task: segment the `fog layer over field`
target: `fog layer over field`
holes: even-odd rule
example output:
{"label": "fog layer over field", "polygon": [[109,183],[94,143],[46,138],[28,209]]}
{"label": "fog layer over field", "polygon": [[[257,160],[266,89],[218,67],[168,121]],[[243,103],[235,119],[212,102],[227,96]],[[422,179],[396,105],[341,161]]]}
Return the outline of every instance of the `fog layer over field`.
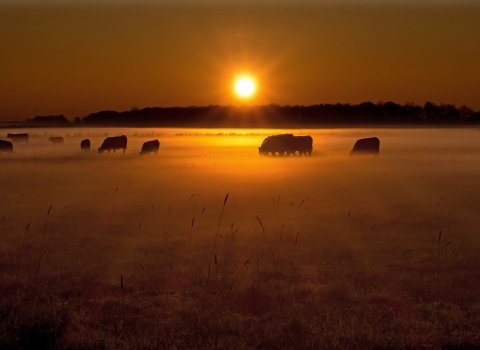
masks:
{"label": "fog layer over field", "polygon": [[[0,153],[0,227],[2,262],[1,271],[5,278],[4,287],[14,293],[33,280],[56,297],[77,290],[77,306],[89,316],[68,313],[68,321],[56,339],[56,346],[70,346],[72,342],[86,346],[98,344],[75,327],[92,327],[106,337],[106,347],[116,341],[111,324],[126,319],[109,306],[96,313],[84,305],[89,299],[96,309],[119,301],[120,276],[132,293],[127,316],[131,332],[122,341],[138,344],[141,331],[151,345],[166,337],[174,342],[175,335],[155,334],[166,325],[157,324],[157,331],[145,329],[141,322],[152,322],[152,299],[163,301],[172,314],[156,318],[164,320],[187,309],[197,317],[210,307],[224,323],[212,323],[207,334],[218,331],[213,340],[190,324],[192,335],[177,336],[190,341],[178,347],[213,346],[213,341],[236,347],[294,347],[296,340],[256,335],[263,329],[250,329],[243,323],[251,315],[282,328],[277,334],[296,334],[299,326],[312,348],[320,344],[329,347],[409,346],[476,343],[480,329],[478,270],[480,266],[478,228],[480,224],[480,129],[380,129],[292,130],[106,129],[64,129],[30,129],[30,143],[14,144],[15,154]],[[312,157],[260,157],[257,149],[267,135],[282,132],[313,136]],[[380,156],[348,157],[355,140],[372,136],[380,138]],[[105,137],[123,134],[128,137],[127,151],[100,155],[95,152]],[[212,282],[221,304],[197,304],[196,287],[208,294]],[[226,336],[231,314],[241,315],[245,334]],[[157,155],[139,155],[143,141],[158,139],[161,147]],[[4,301],[3,308],[14,314],[29,305]],[[90,138],[93,152],[80,153],[80,140]],[[48,136],[64,136],[64,146],[52,146]],[[145,297],[145,310],[134,302]],[[3,140],[8,132],[25,132],[16,130],[1,130]],[[282,307],[296,307],[291,314]]]}

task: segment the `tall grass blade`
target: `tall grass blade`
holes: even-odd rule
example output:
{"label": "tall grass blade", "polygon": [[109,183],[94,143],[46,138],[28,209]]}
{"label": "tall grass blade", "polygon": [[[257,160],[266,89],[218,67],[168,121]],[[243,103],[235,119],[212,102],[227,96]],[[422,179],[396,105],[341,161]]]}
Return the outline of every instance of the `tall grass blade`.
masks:
{"label": "tall grass blade", "polygon": [[262,228],[264,228],[264,227],[261,221],[257,215],[256,217]]}
{"label": "tall grass blade", "polygon": [[242,269],[246,266],[249,261],[249,257],[245,262],[242,267]]}
{"label": "tall grass blade", "polygon": [[217,229],[215,236],[213,245],[212,250],[212,252],[209,264],[207,279],[206,286],[208,289],[209,278],[210,280],[211,267],[212,259],[215,254],[215,260],[216,258],[215,252],[217,237],[218,237],[219,229],[223,215],[225,207],[228,197],[229,194],[227,192],[222,208],[221,213],[218,224]]}
{"label": "tall grass blade", "polygon": [[24,243],[25,243],[26,235],[30,225],[30,222],[29,222],[26,227],[24,235],[22,242],[21,250],[22,249],[23,251]]}

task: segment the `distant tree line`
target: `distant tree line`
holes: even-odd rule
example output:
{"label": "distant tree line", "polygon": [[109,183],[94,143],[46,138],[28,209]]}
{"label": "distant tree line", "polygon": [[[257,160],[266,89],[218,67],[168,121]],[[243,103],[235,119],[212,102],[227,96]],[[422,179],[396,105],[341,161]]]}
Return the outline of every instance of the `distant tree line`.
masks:
{"label": "distant tree line", "polygon": [[123,126],[133,126],[138,125],[174,127],[305,127],[355,125],[464,125],[480,123],[480,112],[476,112],[465,106],[458,108],[450,104],[443,104],[437,105],[427,101],[424,106],[408,103],[404,105],[397,104],[393,102],[379,103],[365,102],[357,105],[345,104],[323,104],[307,106],[281,106],[273,104],[258,106],[222,106],[216,105],[201,107],[175,107],[163,108],[159,107],[139,109],[121,112],[113,111],[103,111],[91,114],[75,122],[90,125]]}
{"label": "distant tree line", "polygon": [[243,127],[247,128],[264,127],[311,127],[334,126],[388,125],[463,125],[480,124],[480,112],[473,110],[466,106],[457,107],[450,104],[435,104],[428,101],[422,106],[409,103],[402,105],[391,102],[380,103],[365,102],[357,105],[345,104],[322,104],[307,106],[280,106],[275,104],[255,106],[223,106],[215,105],[199,107],[195,106],[187,107],[170,107],[166,108],[158,107],[139,109],[134,107],[129,111],[120,112],[116,111],[102,111],[90,114],[82,118],[76,117],[73,123],[69,122],[63,115],[37,116],[24,122],[5,122],[18,126],[67,126],[71,125],[112,126],[146,126],[169,127]]}
{"label": "distant tree line", "polygon": [[51,115],[49,116],[37,116],[33,118],[28,118],[25,122],[25,124],[33,124],[37,126],[41,126],[45,125],[50,126],[64,126],[70,124],[70,122],[62,115]]}

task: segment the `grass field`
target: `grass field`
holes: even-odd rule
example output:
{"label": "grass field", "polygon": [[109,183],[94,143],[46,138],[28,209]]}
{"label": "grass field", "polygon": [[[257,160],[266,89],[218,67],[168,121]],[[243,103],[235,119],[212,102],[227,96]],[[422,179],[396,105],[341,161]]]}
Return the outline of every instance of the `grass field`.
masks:
{"label": "grass field", "polygon": [[[480,346],[480,129],[358,129],[292,130],[296,134],[310,134],[315,141],[312,157],[259,157],[257,147],[272,130],[77,129],[31,129],[30,144],[15,144],[15,154],[0,153],[0,349],[102,349],[386,349],[472,349]],[[88,137],[97,149],[105,136],[128,135],[127,154],[80,154],[80,141]],[[357,138],[379,136],[381,143],[380,157],[348,157],[349,152]],[[143,141],[158,138],[161,144],[158,155],[139,156]],[[65,136],[65,146],[52,146],[48,141],[48,136]]]}

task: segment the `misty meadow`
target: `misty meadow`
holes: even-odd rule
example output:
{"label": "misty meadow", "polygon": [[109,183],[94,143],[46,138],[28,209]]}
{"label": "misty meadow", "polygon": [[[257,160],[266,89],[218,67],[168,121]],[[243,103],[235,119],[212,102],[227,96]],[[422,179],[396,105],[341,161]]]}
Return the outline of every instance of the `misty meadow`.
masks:
{"label": "misty meadow", "polygon": [[[305,130],[217,129],[36,128],[25,130],[30,136],[29,143],[14,143],[14,153],[0,153],[1,188],[0,219],[1,254],[0,259],[0,347],[10,349],[48,348],[201,349],[266,349],[451,348],[480,346],[479,216],[480,200],[480,130],[475,128],[457,129],[323,129]],[[259,156],[258,148],[266,136],[286,132],[313,137],[313,156]],[[376,136],[380,139],[380,156],[349,157],[349,153],[357,138]],[[127,135],[127,152],[96,153],[106,136]],[[143,142],[157,138],[160,142],[159,154],[139,155]],[[93,151],[81,153],[80,142],[89,137]],[[54,145],[48,138],[63,136],[64,145]]]}

